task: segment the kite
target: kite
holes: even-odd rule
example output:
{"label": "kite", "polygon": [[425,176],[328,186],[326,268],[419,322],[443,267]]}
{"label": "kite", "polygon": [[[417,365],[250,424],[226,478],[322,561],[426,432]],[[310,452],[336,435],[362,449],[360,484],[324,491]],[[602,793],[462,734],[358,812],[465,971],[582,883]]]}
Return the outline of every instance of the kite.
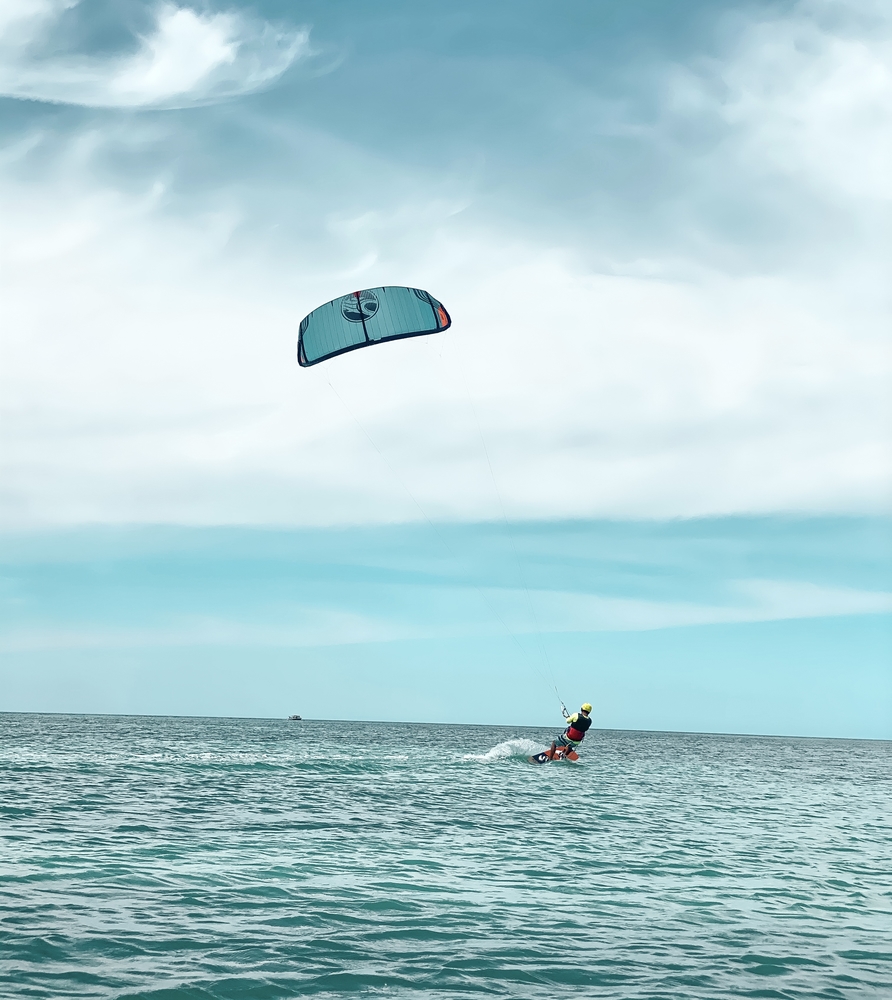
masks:
{"label": "kite", "polygon": [[297,353],[299,365],[307,367],[344,353],[383,342],[439,333],[451,327],[451,318],[442,304],[427,292],[420,289],[398,286],[383,286],[350,293],[320,306],[305,317],[300,323]]}

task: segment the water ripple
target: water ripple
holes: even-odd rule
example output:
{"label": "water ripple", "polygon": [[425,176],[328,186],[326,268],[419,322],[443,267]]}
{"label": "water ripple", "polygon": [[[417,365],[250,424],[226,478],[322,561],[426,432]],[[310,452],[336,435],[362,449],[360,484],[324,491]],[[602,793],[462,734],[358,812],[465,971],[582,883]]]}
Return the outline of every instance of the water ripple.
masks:
{"label": "water ripple", "polygon": [[524,758],[551,733],[474,727],[355,724],[346,742],[335,724],[267,721],[1,715],[0,731],[0,992],[9,997],[108,997],[165,1000],[367,996],[446,998],[487,996],[549,1000],[569,988],[586,997],[669,998],[858,998],[892,996],[892,900],[891,743],[598,732],[586,742],[582,763],[531,767]]}

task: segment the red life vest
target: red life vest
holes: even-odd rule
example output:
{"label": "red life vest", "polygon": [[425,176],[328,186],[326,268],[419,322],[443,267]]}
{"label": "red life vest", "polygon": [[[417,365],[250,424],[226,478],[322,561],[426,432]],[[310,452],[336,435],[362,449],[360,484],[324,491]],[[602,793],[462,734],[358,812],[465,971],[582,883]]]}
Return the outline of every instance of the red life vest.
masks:
{"label": "red life vest", "polygon": [[586,732],[592,724],[591,719],[586,717],[579,713],[575,722],[572,722],[565,732],[566,736],[574,742],[579,742],[583,740]]}

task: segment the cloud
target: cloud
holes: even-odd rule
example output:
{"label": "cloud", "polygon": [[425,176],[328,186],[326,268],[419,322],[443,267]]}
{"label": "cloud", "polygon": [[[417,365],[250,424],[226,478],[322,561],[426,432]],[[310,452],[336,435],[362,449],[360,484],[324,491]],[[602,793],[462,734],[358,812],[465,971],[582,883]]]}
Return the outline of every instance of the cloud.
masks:
{"label": "cloud", "polygon": [[279,29],[236,12],[206,14],[165,2],[155,7],[152,31],[138,39],[136,51],[116,54],[58,54],[48,40],[61,15],[77,6],[69,0],[13,3],[0,15],[0,94],[17,98],[98,108],[173,108],[207,103],[257,91],[277,80],[295,60],[308,53],[308,31]]}
{"label": "cloud", "polygon": [[[885,428],[889,363],[873,311],[851,310],[852,285],[841,279],[821,285],[800,277],[735,277],[703,270],[686,281],[586,273],[570,255],[506,241],[455,218],[442,222],[430,248],[409,262],[381,254],[346,279],[330,262],[237,253],[231,246],[241,220],[237,204],[184,216],[170,213],[163,183],[134,194],[95,186],[85,179],[81,147],[58,165],[64,177],[34,187],[9,176],[0,195],[4,233],[3,510],[7,523],[128,522],[313,524],[418,519],[406,486],[434,520],[501,517],[481,434],[509,517],[656,517],[781,510],[836,511],[882,509],[892,484]],[[390,281],[396,273],[406,283],[430,289],[446,302],[457,322],[446,336],[355,353],[320,369],[299,370],[293,358],[297,324],[308,309],[350,285],[369,286]],[[351,241],[359,259],[376,238],[365,234]]]}
{"label": "cloud", "polygon": [[[585,217],[586,235],[555,247],[523,211],[505,225],[473,187],[362,146],[350,115],[343,133],[313,129],[283,107],[267,108],[239,132],[220,132],[198,112],[182,128],[176,121],[79,124],[67,133],[36,125],[0,156],[0,212],[4,324],[2,517],[10,525],[99,522],[338,524],[419,519],[410,491],[433,520],[516,518],[697,516],[750,511],[864,512],[885,509],[891,492],[888,306],[877,272],[889,249],[877,205],[886,176],[867,165],[883,154],[884,32],[817,20],[810,3],[744,25],[721,63],[695,60],[656,79],[666,116],[647,138],[658,152],[685,122],[726,128],[709,148],[677,140],[687,186],[663,206],[687,226],[670,246],[647,211],[626,205],[624,223],[651,226],[633,255],[598,218]],[[456,322],[448,335],[355,353],[320,369],[299,370],[294,359],[297,323],[309,309],[349,288],[395,282],[428,288],[447,304]],[[178,88],[197,101],[220,73],[245,65],[231,15],[200,15],[166,6],[159,15],[155,46],[105,60],[102,92],[139,93],[150,103]],[[809,225],[782,239],[773,227],[744,269],[722,252],[743,242],[733,225],[720,232],[709,213],[717,203],[742,217],[758,216],[763,187]],[[855,164],[823,155],[843,121]],[[181,53],[199,37],[207,44],[187,72]],[[795,252],[773,256],[765,245],[793,240]],[[841,210],[832,219],[814,192]],[[836,219],[851,229],[837,240]]]}
{"label": "cloud", "polygon": [[377,612],[362,607],[362,595],[345,586],[336,606],[310,600],[265,610],[264,620],[249,620],[235,612],[226,615],[171,613],[162,624],[67,626],[45,623],[39,627],[14,625],[0,631],[0,651],[9,652],[60,649],[197,646],[310,647],[478,636],[521,637],[527,646],[531,636],[559,633],[634,632],[683,627],[863,615],[879,615],[892,613],[892,593],[826,586],[795,580],[742,580],[732,584],[731,599],[720,604],[638,599],[563,591],[525,591],[483,587],[475,594],[467,588],[441,587],[400,587],[376,582],[376,594],[388,597]]}
{"label": "cloud", "polygon": [[[801,0],[791,5],[770,4],[754,10],[730,5],[719,15],[720,39],[697,54],[665,66],[652,119],[641,123],[628,160],[635,173],[629,185],[617,185],[622,207],[617,215],[606,198],[603,210],[625,252],[662,257],[664,264],[710,259],[727,271],[767,273],[840,268],[849,257],[851,270],[866,270],[875,281],[889,256],[888,211],[892,190],[892,24],[888,5],[872,1]],[[589,128],[601,120],[597,109],[589,114]],[[633,198],[647,211],[634,211]]]}
{"label": "cloud", "polygon": [[889,201],[892,197],[892,19],[887,5],[865,2],[844,5],[826,0],[807,0],[796,5],[794,16],[766,19],[751,24],[741,39],[736,57],[721,73],[725,88],[719,115],[740,134],[741,153],[753,164],[759,163],[814,188],[860,201]]}
{"label": "cloud", "polygon": [[[646,600],[551,592],[539,592],[532,595],[544,632],[643,631],[677,627],[892,613],[892,593],[851,588],[827,587],[803,581],[768,580],[743,580],[732,583],[730,599],[720,604]],[[529,624],[524,629],[516,620],[517,631],[529,632]]]}
{"label": "cloud", "polygon": [[109,649],[133,647],[156,648],[194,646],[305,647],[385,642],[411,638],[426,638],[430,630],[420,626],[410,626],[330,608],[306,608],[298,617],[304,619],[301,624],[259,624],[209,616],[182,616],[178,621],[159,627],[93,626],[60,628],[44,626],[38,629],[11,629],[6,635],[0,634],[0,651],[19,652],[56,649]]}

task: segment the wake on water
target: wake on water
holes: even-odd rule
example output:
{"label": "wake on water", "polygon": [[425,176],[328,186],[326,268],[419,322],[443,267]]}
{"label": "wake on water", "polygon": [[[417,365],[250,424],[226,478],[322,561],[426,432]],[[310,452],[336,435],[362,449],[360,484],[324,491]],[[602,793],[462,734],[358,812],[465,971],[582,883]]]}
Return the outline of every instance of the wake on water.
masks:
{"label": "wake on water", "polygon": [[517,738],[507,740],[498,744],[483,754],[465,754],[462,759],[487,763],[502,760],[513,757],[521,757],[525,759],[533,754],[541,752],[543,745],[526,738]]}

